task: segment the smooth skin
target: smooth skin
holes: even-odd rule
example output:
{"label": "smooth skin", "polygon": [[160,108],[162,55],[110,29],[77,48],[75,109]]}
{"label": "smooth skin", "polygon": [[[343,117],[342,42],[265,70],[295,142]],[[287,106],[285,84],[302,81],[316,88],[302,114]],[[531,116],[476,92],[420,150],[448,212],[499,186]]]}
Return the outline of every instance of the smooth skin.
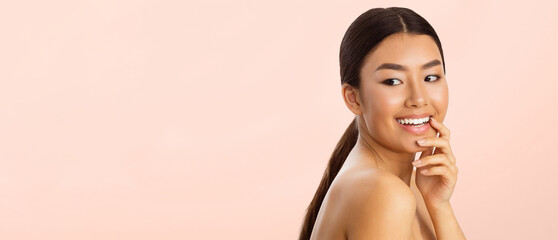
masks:
{"label": "smooth skin", "polygon": [[[457,179],[458,172],[449,142],[450,131],[442,123],[447,111],[448,101],[448,89],[440,53],[434,41],[430,36],[401,33],[397,33],[387,37],[374,48],[365,59],[360,73],[361,83],[358,89],[346,84],[342,85],[342,94],[347,107],[357,116],[359,135],[358,140],[332,184],[322,204],[310,239],[453,239],[466,239],[453,213],[450,201]],[[432,116],[431,127],[426,133],[418,135],[404,130],[395,119],[406,115],[428,113]],[[421,152],[419,160],[414,161],[417,152]],[[426,140],[419,144],[417,140]]]}

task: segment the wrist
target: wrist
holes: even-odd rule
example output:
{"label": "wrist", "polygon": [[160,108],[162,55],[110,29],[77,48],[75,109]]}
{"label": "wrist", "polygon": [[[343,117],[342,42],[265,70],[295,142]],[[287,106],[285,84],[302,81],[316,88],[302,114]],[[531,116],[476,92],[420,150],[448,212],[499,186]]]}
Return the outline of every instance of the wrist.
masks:
{"label": "wrist", "polygon": [[435,203],[425,203],[427,207],[430,212],[435,212],[451,210],[452,208],[450,202],[448,201],[449,202]]}
{"label": "wrist", "polygon": [[427,208],[429,212],[436,233],[437,239],[466,239],[457,221],[450,203],[448,202],[439,203],[435,204],[427,204]]}

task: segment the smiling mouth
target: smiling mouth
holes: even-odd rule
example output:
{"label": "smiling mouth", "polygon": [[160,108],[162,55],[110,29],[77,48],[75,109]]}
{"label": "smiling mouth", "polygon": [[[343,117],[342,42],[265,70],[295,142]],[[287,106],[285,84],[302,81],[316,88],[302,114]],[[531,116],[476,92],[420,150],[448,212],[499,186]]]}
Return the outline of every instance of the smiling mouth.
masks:
{"label": "smiling mouth", "polygon": [[426,116],[428,117],[418,118],[397,118],[396,121],[402,125],[408,126],[419,127],[423,126],[427,123],[431,121],[430,120],[432,116]]}
{"label": "smiling mouth", "polygon": [[396,119],[397,122],[400,127],[409,133],[416,135],[420,135],[425,134],[429,131],[431,127],[430,122],[432,116],[426,116],[428,117],[410,118],[400,118]]}

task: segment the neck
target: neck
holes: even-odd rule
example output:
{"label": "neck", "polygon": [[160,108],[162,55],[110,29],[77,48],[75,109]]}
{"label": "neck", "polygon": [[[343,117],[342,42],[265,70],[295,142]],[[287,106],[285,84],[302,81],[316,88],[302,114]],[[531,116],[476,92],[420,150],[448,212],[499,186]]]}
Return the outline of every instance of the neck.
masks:
{"label": "neck", "polygon": [[410,186],[411,177],[413,170],[413,166],[411,162],[415,159],[415,153],[401,152],[391,149],[389,149],[379,144],[375,140],[359,134],[359,137],[353,151],[363,155],[362,160],[375,167],[391,173],[397,176],[409,186]]}

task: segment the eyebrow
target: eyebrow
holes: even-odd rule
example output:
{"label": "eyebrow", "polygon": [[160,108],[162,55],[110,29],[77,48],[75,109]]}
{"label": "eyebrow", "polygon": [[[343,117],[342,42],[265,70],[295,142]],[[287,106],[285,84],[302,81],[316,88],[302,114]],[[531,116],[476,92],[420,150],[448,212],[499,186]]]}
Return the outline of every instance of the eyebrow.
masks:
{"label": "eyebrow", "polygon": [[[384,63],[377,68],[376,71],[383,69],[389,69],[401,71],[406,71],[407,69],[408,68],[404,66],[399,64],[391,63]],[[433,67],[438,65],[442,65],[440,61],[436,59],[437,60],[433,60],[427,63],[422,66],[422,69],[425,69]]]}

